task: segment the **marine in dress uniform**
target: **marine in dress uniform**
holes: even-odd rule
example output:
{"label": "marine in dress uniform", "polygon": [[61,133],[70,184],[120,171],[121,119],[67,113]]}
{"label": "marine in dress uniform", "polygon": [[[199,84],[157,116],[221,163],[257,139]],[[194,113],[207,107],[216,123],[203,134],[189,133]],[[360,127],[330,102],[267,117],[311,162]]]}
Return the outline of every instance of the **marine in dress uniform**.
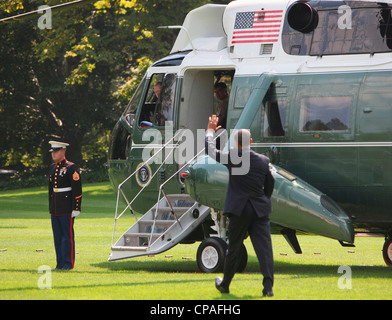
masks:
{"label": "marine in dress uniform", "polygon": [[80,172],[78,166],[66,159],[65,156],[66,148],[69,144],[62,142],[50,141],[51,147],[52,158],[54,162],[49,168],[49,211],[51,215],[52,228],[53,232],[57,264],[56,269],[68,270],[73,269],[75,260],[74,222],[75,217],[79,215],[81,210],[82,190],[82,186]]}

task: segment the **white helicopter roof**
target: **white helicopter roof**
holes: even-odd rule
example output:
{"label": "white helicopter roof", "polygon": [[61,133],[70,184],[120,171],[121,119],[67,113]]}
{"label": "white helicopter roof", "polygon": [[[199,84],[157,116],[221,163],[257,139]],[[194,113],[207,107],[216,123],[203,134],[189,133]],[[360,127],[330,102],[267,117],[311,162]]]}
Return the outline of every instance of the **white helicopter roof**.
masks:
{"label": "white helicopter roof", "polygon": [[[208,4],[189,12],[182,26],[172,26],[168,28],[182,28],[173,47],[171,53],[188,50],[201,51],[219,51],[233,44],[252,43],[252,38],[248,38],[247,43],[240,30],[234,32],[234,29],[246,27],[246,24],[251,22],[250,15],[255,19],[263,17],[267,23],[269,19],[274,24],[266,24],[266,26],[274,26],[273,33],[276,39],[271,39],[275,42],[277,38],[278,29],[276,21],[280,20],[279,27],[282,23],[284,10],[292,0],[268,0],[260,1],[239,0],[231,2],[229,5],[216,5]],[[269,40],[269,32],[264,35],[264,42]],[[249,53],[248,48],[245,50]]]}
{"label": "white helicopter roof", "polygon": [[172,26],[172,28],[182,28],[173,47],[171,53],[195,49],[195,50],[210,51],[219,51],[227,46],[227,40],[226,33],[222,26],[223,15],[227,5],[219,5],[207,4],[188,13],[182,27],[180,26]]}
{"label": "white helicopter roof", "polygon": [[[365,65],[368,69],[391,68],[392,54],[388,51],[375,55],[371,51],[364,54],[330,54],[294,55],[287,52],[287,48],[283,48],[282,39],[287,11],[298,0],[236,0],[227,5],[206,5],[189,12],[182,26],[174,26],[181,29],[171,52],[193,51],[184,58],[183,68],[195,66],[218,66],[227,65],[235,66],[237,74],[244,73],[244,74],[265,72],[310,72],[331,71],[363,69]],[[373,2],[376,6],[381,5],[379,1],[370,0],[362,1],[355,1],[327,0],[329,4],[336,2],[336,6],[344,5],[359,8]],[[310,1],[311,5],[323,5],[323,1]],[[392,0],[383,0],[383,4],[392,4]]]}

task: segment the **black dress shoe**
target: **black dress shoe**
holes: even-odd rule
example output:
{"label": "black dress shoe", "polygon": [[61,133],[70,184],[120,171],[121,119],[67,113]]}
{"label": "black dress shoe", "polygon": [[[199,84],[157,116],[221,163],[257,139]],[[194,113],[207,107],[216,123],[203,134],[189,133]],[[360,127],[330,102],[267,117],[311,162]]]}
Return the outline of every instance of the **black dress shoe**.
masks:
{"label": "black dress shoe", "polygon": [[268,291],[264,291],[263,289],[263,296],[266,297],[273,297],[274,295],[272,290]]}
{"label": "black dress shoe", "polygon": [[227,287],[225,287],[221,285],[222,281],[222,278],[220,277],[216,277],[215,282],[215,286],[217,290],[218,290],[222,293],[229,293],[229,288]]}

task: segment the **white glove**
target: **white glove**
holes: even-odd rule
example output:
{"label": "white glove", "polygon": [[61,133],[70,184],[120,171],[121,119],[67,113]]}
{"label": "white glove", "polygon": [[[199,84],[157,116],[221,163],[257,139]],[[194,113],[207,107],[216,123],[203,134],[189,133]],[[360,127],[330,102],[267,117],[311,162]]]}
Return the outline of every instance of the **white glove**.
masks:
{"label": "white glove", "polygon": [[72,218],[77,217],[80,213],[80,211],[74,211],[76,210],[72,211]]}

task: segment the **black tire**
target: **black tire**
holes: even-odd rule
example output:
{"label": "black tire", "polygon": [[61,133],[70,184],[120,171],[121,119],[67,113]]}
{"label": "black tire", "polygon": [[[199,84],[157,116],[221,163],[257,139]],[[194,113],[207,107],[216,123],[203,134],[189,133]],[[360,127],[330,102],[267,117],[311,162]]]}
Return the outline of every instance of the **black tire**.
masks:
{"label": "black tire", "polygon": [[237,272],[242,273],[245,269],[247,265],[248,256],[247,251],[247,250],[244,244],[242,244],[240,254],[240,260],[239,265],[237,271]]}
{"label": "black tire", "polygon": [[383,256],[385,263],[389,266],[391,266],[392,264],[392,238],[388,237],[385,241],[382,252],[383,252]]}
{"label": "black tire", "polygon": [[200,270],[205,273],[212,273],[223,272],[224,262],[226,254],[227,244],[223,239],[216,237],[212,237],[204,240],[200,245],[197,251],[197,263]]}

